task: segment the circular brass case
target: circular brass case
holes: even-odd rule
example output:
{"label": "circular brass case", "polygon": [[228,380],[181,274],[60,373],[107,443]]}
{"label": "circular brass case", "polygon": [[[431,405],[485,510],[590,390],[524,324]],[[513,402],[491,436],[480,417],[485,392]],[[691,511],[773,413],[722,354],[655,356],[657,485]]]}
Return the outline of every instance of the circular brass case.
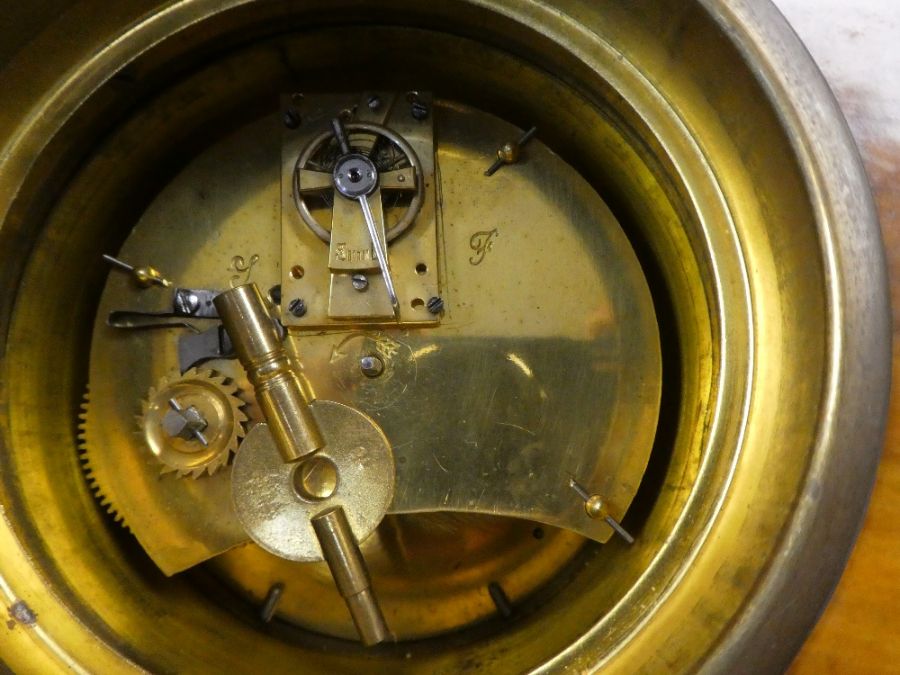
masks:
{"label": "circular brass case", "polygon": [[[664,444],[670,451],[654,477],[658,495],[646,502],[639,546],[595,551],[578,574],[530,617],[486,638],[382,653],[374,657],[391,670],[457,671],[467,664],[514,670],[604,666],[623,672],[648,669],[766,670],[785,666],[839,572],[867,496],[883,425],[887,386],[887,306],[881,251],[868,191],[845,127],[822,80],[795,38],[769,3],[573,3],[545,4],[396,3],[377,8],[382,27],[412,22],[431,39],[402,31],[390,49],[419,45],[415,67],[441,74],[450,88],[478,79],[485,86],[471,89],[500,110],[539,121],[557,148],[602,190],[656,272],[659,302],[671,309],[678,399]],[[95,173],[64,184],[71,196],[58,202],[63,181],[122,107],[119,86],[148,94],[169,63],[190,64],[196,47],[287,29],[285,5],[186,2],[159,8],[125,2],[110,7],[86,2],[75,8],[3,73],[3,86],[19,99],[0,118],[5,147],[0,173],[4,250],[11,252],[1,279],[18,294],[2,311],[6,348],[2,474],[3,593],[10,604],[20,599],[37,613],[38,622],[3,633],[0,644],[12,667],[46,670],[83,664],[105,671],[136,669],[194,671],[233,664],[231,650],[285,669],[299,657],[308,668],[351,671],[358,665],[350,647],[339,653],[286,645],[200,603],[187,583],[174,582],[164,590],[129,563],[114,534],[104,531],[88,492],[78,479],[72,434],[55,423],[74,407],[85,340],[80,330],[89,320],[101,273],[87,269],[84,287],[66,294],[47,291],[83,272],[90,239],[115,231],[118,214],[76,192],[110,196],[123,167],[110,168],[108,194]],[[350,2],[335,9],[311,2],[291,9],[309,47],[338,44],[347,30],[309,35],[319,22],[373,19],[373,8]],[[222,103],[211,96],[179,111],[182,125],[216,118]],[[144,174],[171,144],[159,142],[132,157]],[[277,73],[286,52],[262,52],[258,72]],[[152,129],[173,145],[183,140],[170,122]],[[192,652],[179,651],[187,629],[193,631]],[[74,26],[85,33],[82,40],[61,40]],[[112,79],[125,62],[133,64],[124,77]],[[216,618],[212,631],[197,616]],[[400,58],[383,49],[381,59]]]}
{"label": "circular brass case", "polygon": [[[527,521],[460,513],[436,513],[409,515],[388,515],[373,535],[360,544],[391,631],[400,640],[408,643],[447,634],[496,615],[497,610],[487,591],[484,579],[492,579],[502,586],[514,608],[568,567],[584,544],[583,538],[569,531],[544,527]],[[209,566],[231,588],[256,606],[261,606],[272,584],[283,580],[286,589],[277,607],[278,616],[286,622],[317,633],[353,640],[358,639],[325,562],[304,564],[301,569],[254,546],[242,546],[210,561]]]}

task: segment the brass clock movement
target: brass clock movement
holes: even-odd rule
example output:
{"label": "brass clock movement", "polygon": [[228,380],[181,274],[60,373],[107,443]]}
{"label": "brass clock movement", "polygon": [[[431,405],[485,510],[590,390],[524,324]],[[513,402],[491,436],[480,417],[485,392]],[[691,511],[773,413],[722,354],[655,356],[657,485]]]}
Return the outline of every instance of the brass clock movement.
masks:
{"label": "brass clock movement", "polygon": [[[377,629],[379,637],[418,638],[459,627],[497,612],[486,588],[494,582],[512,603],[544,583],[576,554],[585,538],[606,543],[616,529],[630,542],[621,521],[642,480],[656,430],[661,384],[659,333],[649,287],[626,236],[595,190],[536,137],[505,170],[485,176],[498,146],[521,131],[488,114],[417,90],[286,95],[279,113],[254,121],[195,160],[159,194],[116,255],[129,260],[150,260],[183,286],[141,288],[128,270],[108,276],[93,333],[82,445],[88,475],[97,494],[125,524],[160,570],[171,576],[205,562],[240,593],[260,604],[274,587],[282,590],[275,616],[289,616],[300,625],[346,638],[354,634],[339,598],[321,587],[327,544],[315,535],[317,519],[339,508],[350,528],[341,537],[358,542],[399,585],[381,594],[391,621]],[[474,579],[461,585],[441,566],[434,568],[431,537],[420,529],[435,517],[459,539],[484,538],[456,562]],[[399,570],[418,566],[422,594],[411,604]],[[201,222],[189,228],[196,245],[170,235],[169,222]],[[499,533],[522,540],[510,550],[481,549]],[[147,376],[121,378],[122,363]],[[228,203],[237,192],[243,204],[239,216]],[[520,568],[522,555],[533,557],[528,572]],[[461,617],[447,609],[466,604]]]}
{"label": "brass clock movement", "polygon": [[0,389],[0,593],[10,613],[0,659],[16,672],[590,672],[758,672],[787,665],[843,567],[873,474],[885,412],[888,314],[880,244],[865,179],[830,94],[788,27],[768,3],[703,2],[258,2],[68,4],[0,73],[14,104],[0,115],[1,274],[9,292],[0,310],[5,348]]}

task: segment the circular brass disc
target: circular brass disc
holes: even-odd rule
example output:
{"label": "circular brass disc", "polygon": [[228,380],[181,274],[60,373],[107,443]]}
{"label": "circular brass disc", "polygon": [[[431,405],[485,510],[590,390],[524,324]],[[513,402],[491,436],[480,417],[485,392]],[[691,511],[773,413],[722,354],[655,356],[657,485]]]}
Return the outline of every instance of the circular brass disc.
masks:
{"label": "circular brass disc", "polygon": [[232,470],[232,497],[238,519],[254,542],[270,553],[288,560],[306,562],[323,560],[322,551],[310,521],[316,515],[336,506],[342,506],[358,543],[368,538],[381,521],[393,497],[394,479],[394,460],[390,445],[377,425],[365,415],[350,407],[330,401],[315,401],[310,405],[327,443],[309,461],[328,459],[337,469],[337,487],[329,497],[318,500],[301,497],[296,486],[296,472],[303,470],[302,462],[285,464],[265,423],[258,424],[248,433],[235,458]]}

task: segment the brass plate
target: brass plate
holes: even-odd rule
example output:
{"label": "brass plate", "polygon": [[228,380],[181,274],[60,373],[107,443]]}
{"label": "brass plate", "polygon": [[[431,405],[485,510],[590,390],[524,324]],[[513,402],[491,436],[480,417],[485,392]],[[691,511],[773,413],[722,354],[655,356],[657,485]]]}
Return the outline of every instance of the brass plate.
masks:
{"label": "brass plate", "polygon": [[[286,326],[311,329],[353,325],[397,325],[380,272],[373,271],[377,266],[360,205],[336,196],[332,205],[311,209],[311,215],[327,231],[333,223],[340,227],[340,241],[334,239],[328,244],[304,222],[295,204],[294,181],[298,159],[310,143],[328,132],[332,118],[341,115],[349,123],[375,124],[386,127],[407,142],[421,166],[422,200],[413,224],[401,234],[398,229],[407,210],[405,206],[381,209],[383,199],[392,193],[392,185],[386,185],[368,199],[377,221],[383,213],[392,275],[400,306],[399,324],[404,325],[436,325],[441,318],[428,312],[425,305],[430,298],[441,295],[437,242],[439,222],[436,199],[434,111],[422,120],[413,119],[406,93],[380,91],[361,94],[322,94],[285,97],[283,104],[297,111],[301,121],[296,129],[285,129],[283,133],[281,188],[282,293],[284,298],[282,320]],[[354,262],[368,275],[369,288],[362,294],[352,287],[351,278]],[[296,317],[287,310],[288,303],[295,298],[303,299],[308,310],[304,316]],[[434,103],[429,92],[416,92],[417,98],[431,109]],[[375,111],[370,108],[367,100],[376,95],[381,103]],[[349,136],[352,143],[367,136],[350,132]]]}
{"label": "brass plate", "polygon": [[[655,434],[661,383],[659,340],[653,304],[639,264],[624,234],[596,192],[538,140],[526,145],[521,163],[503,168],[489,179],[482,174],[496,146],[522,132],[495,118],[449,104],[442,109],[438,122],[445,274],[445,315],[439,329],[374,336],[349,335],[342,338],[340,352],[362,353],[371,339],[387,357],[394,378],[355,382],[354,389],[368,398],[362,409],[370,411],[393,442],[398,463],[396,496],[391,512],[464,511],[521,517],[569,529],[603,542],[611,535],[606,522],[590,520],[568,482],[572,477],[609,500],[614,518],[622,518],[641,481]],[[326,373],[315,358],[308,377],[317,384],[346,374],[346,364],[337,363]]]}
{"label": "brass plate", "polygon": [[[650,294],[628,241],[595,191],[538,140],[531,141],[521,163],[484,178],[485,152],[518,130],[486,114],[444,103],[434,113],[441,132],[438,157],[442,177],[446,312],[439,327],[416,330],[327,332],[312,334],[291,327],[290,342],[302,367],[311,398],[334,400],[357,408],[377,421],[393,446],[397,465],[393,513],[452,511],[516,517],[565,528],[601,542],[613,534],[606,522],[590,519],[568,483],[572,477],[607,500],[613,518],[622,519],[640,483],[654,437],[660,390],[660,360],[657,330]],[[248,540],[222,495],[228,486],[220,475],[188,484],[162,481],[144,466],[145,449],[131,436],[130,387],[116,376],[121,363],[139,360],[141,369],[173,368],[176,332],[117,332],[101,323],[108,311],[165,301],[165,293],[137,292],[114,274],[101,301],[91,360],[91,406],[87,429],[89,462],[100,488],[160,567],[171,575]],[[174,278],[219,288],[235,278],[265,287],[277,281],[278,218],[277,156],[266,153],[277,140],[271,120],[253,125],[197,160],[163,192],[123,247],[123,257],[165,261]],[[219,244],[194,251],[174,246],[165,223],[198,216],[179,212],[199,190],[208,190],[209,225],[216,228]],[[225,210],[218,192],[247,182],[245,165],[257,162],[242,219]],[[386,369],[379,378],[367,378],[358,370],[360,356],[379,354]],[[211,366],[243,382],[242,370],[235,362]],[[236,256],[260,261],[242,274],[233,274]],[[228,172],[227,156],[242,157],[241,169]],[[217,521],[216,528],[204,528],[207,518]],[[253,406],[250,419],[261,419]]]}

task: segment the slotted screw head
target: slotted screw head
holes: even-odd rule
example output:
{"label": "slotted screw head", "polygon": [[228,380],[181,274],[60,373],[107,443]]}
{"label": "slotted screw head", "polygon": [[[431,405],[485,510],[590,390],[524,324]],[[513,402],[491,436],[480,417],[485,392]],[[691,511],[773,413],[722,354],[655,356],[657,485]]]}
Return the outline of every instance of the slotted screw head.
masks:
{"label": "slotted screw head", "polygon": [[307,308],[305,303],[301,298],[296,298],[291,301],[288,306],[289,312],[295,317],[299,318],[303,316],[307,313]]}

